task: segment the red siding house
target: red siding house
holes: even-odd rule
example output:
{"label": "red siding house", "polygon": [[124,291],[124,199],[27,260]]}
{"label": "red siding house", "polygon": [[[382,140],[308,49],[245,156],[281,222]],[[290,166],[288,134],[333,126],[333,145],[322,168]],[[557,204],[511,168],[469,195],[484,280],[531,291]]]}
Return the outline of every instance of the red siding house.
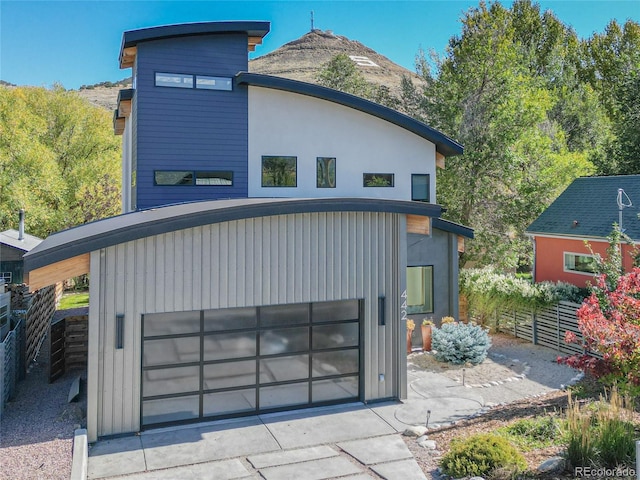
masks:
{"label": "red siding house", "polygon": [[[640,204],[640,175],[628,175],[626,176],[592,177],[577,178],[529,227],[525,233],[534,241],[534,278],[535,282],[548,281],[563,281],[582,287],[594,282],[593,270],[594,254],[604,255],[608,244],[608,237],[622,216],[622,230],[637,245],[640,241],[640,220],[638,216]],[[630,245],[623,244],[623,264],[625,271],[629,271],[633,263]]]}

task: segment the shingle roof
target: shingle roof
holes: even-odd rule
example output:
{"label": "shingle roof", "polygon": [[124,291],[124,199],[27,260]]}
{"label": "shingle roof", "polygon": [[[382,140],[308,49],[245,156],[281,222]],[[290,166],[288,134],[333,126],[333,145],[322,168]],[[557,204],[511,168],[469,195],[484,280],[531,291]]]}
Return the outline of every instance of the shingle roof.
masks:
{"label": "shingle roof", "polygon": [[625,203],[632,202],[632,207],[623,208],[622,228],[627,235],[635,241],[640,241],[640,220],[637,215],[640,211],[640,175],[628,175],[624,176],[592,177],[584,177],[576,179],[527,229],[527,233],[572,236],[584,238],[591,237],[605,238],[611,233],[613,223],[619,223],[619,210],[617,201],[618,189],[623,189],[626,194]]}
{"label": "shingle roof", "polygon": [[33,236],[25,233],[23,239],[24,240],[18,240],[19,236],[19,232],[16,230],[10,229],[0,233],[0,243],[4,244],[23,251],[28,252],[40,244],[43,240],[38,237]]}

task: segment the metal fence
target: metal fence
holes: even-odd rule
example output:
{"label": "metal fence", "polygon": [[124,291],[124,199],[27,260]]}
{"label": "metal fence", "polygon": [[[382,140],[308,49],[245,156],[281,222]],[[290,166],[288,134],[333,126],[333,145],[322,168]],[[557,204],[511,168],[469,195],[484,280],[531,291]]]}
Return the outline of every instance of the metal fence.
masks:
{"label": "metal fence", "polygon": [[14,327],[0,344],[0,418],[6,402],[10,400],[14,394],[17,382],[23,379],[25,374],[26,335],[25,322],[23,318],[19,318]]}
{"label": "metal fence", "polygon": [[[511,334],[519,338],[525,339],[535,344],[551,348],[563,353],[572,354],[588,353],[582,348],[583,337],[578,327],[576,311],[580,308],[581,304],[563,301],[555,305],[536,311],[524,311],[502,310],[496,313],[496,326],[499,331]],[[564,340],[566,331],[574,333],[578,339],[578,343],[567,344]]]}

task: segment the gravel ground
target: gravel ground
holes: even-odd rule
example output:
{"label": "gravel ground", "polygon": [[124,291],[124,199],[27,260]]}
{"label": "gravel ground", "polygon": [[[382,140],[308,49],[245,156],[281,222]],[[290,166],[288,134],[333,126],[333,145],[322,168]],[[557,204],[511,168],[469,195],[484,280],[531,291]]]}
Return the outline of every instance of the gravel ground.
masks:
{"label": "gravel ground", "polygon": [[[52,384],[48,384],[48,342],[46,338],[36,360],[32,363],[25,379],[18,383],[14,398],[5,406],[0,423],[0,479],[24,480],[44,479],[49,480],[68,479],[71,472],[72,448],[74,429],[86,426],[86,371],[70,371]],[[66,403],[71,383],[80,375],[82,380],[80,399],[70,403]]]}

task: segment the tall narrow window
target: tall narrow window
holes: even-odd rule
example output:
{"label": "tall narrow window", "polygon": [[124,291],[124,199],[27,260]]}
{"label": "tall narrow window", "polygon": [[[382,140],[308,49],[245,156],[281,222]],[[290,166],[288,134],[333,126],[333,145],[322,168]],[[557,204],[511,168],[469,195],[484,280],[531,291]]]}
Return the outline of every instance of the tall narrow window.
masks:
{"label": "tall narrow window", "polygon": [[297,157],[293,156],[262,156],[262,187],[297,187]]}
{"label": "tall narrow window", "polygon": [[412,174],[411,178],[412,182],[411,190],[412,200],[415,201],[430,202],[430,174]]}
{"label": "tall narrow window", "polygon": [[407,313],[411,314],[422,313],[433,313],[434,309],[433,302],[433,266],[413,266],[407,268]]}
{"label": "tall narrow window", "polygon": [[336,158],[332,157],[317,157],[317,188],[336,188]]}

